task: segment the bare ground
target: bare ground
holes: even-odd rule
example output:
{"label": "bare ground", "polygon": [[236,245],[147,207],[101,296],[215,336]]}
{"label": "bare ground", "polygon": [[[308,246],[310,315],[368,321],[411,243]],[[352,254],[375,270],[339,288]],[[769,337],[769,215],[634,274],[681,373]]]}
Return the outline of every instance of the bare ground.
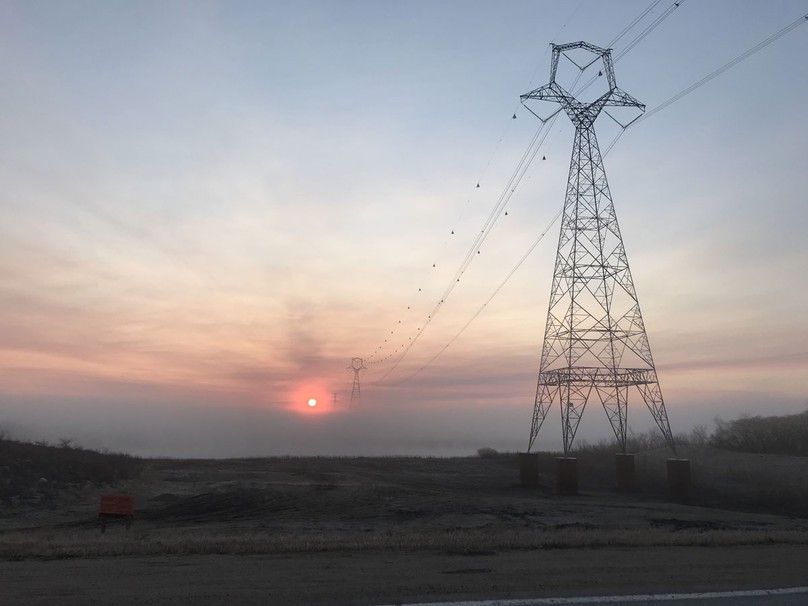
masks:
{"label": "bare ground", "polygon": [[545,476],[542,489],[519,488],[515,458],[503,456],[485,459],[343,458],[153,461],[140,479],[116,486],[114,490],[136,495],[137,515],[132,531],[113,525],[101,536],[95,517],[99,494],[111,490],[77,489],[49,505],[3,511],[0,524],[0,603],[21,604],[96,604],[127,603],[150,604],[364,604],[444,598],[495,597],[769,587],[808,584],[808,520],[674,503],[661,494],[623,494],[584,487],[577,498],[554,495]]}

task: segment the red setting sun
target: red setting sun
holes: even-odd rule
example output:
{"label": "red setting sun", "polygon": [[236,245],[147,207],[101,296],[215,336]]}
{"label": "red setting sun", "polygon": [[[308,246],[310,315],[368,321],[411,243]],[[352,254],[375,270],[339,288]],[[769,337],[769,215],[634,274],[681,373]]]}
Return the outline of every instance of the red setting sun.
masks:
{"label": "red setting sun", "polygon": [[324,381],[315,378],[302,381],[288,392],[287,406],[289,410],[295,411],[299,414],[320,416],[320,415],[333,412],[333,407],[328,406],[330,399],[331,393]]}

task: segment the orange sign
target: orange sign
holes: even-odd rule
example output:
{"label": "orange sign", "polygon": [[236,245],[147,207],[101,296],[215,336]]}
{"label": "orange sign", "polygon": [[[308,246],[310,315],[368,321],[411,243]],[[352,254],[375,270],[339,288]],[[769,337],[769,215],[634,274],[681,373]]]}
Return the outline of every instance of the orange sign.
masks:
{"label": "orange sign", "polygon": [[100,499],[99,515],[125,516],[134,516],[134,497],[126,495],[102,495]]}

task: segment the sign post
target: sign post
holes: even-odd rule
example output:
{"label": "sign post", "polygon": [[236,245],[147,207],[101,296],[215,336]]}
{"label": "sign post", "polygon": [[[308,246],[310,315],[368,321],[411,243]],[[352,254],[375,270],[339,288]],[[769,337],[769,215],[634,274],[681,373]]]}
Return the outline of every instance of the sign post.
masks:
{"label": "sign post", "polygon": [[99,518],[101,526],[101,534],[105,533],[107,520],[115,519],[124,519],[127,531],[131,526],[134,514],[134,497],[127,495],[103,495],[100,497],[99,514]]}

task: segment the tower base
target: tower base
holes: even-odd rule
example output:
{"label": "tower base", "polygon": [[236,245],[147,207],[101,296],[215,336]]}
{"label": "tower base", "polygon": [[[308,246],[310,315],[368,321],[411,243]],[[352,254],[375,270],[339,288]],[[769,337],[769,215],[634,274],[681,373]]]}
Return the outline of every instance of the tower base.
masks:
{"label": "tower base", "polygon": [[556,469],[556,490],[558,494],[571,495],[578,495],[578,484],[577,461],[577,457],[555,457]]}
{"label": "tower base", "polygon": [[625,492],[630,492],[634,489],[635,471],[635,459],[633,454],[616,453],[615,457],[616,469],[616,485],[618,491]]}
{"label": "tower base", "polygon": [[520,484],[524,487],[534,487],[538,486],[538,453],[533,453],[528,452],[524,453],[518,453],[519,457],[520,475]]}
{"label": "tower base", "polygon": [[690,497],[691,487],[691,472],[689,459],[667,459],[667,465],[668,487],[670,496],[675,499],[681,499],[685,500]]}

